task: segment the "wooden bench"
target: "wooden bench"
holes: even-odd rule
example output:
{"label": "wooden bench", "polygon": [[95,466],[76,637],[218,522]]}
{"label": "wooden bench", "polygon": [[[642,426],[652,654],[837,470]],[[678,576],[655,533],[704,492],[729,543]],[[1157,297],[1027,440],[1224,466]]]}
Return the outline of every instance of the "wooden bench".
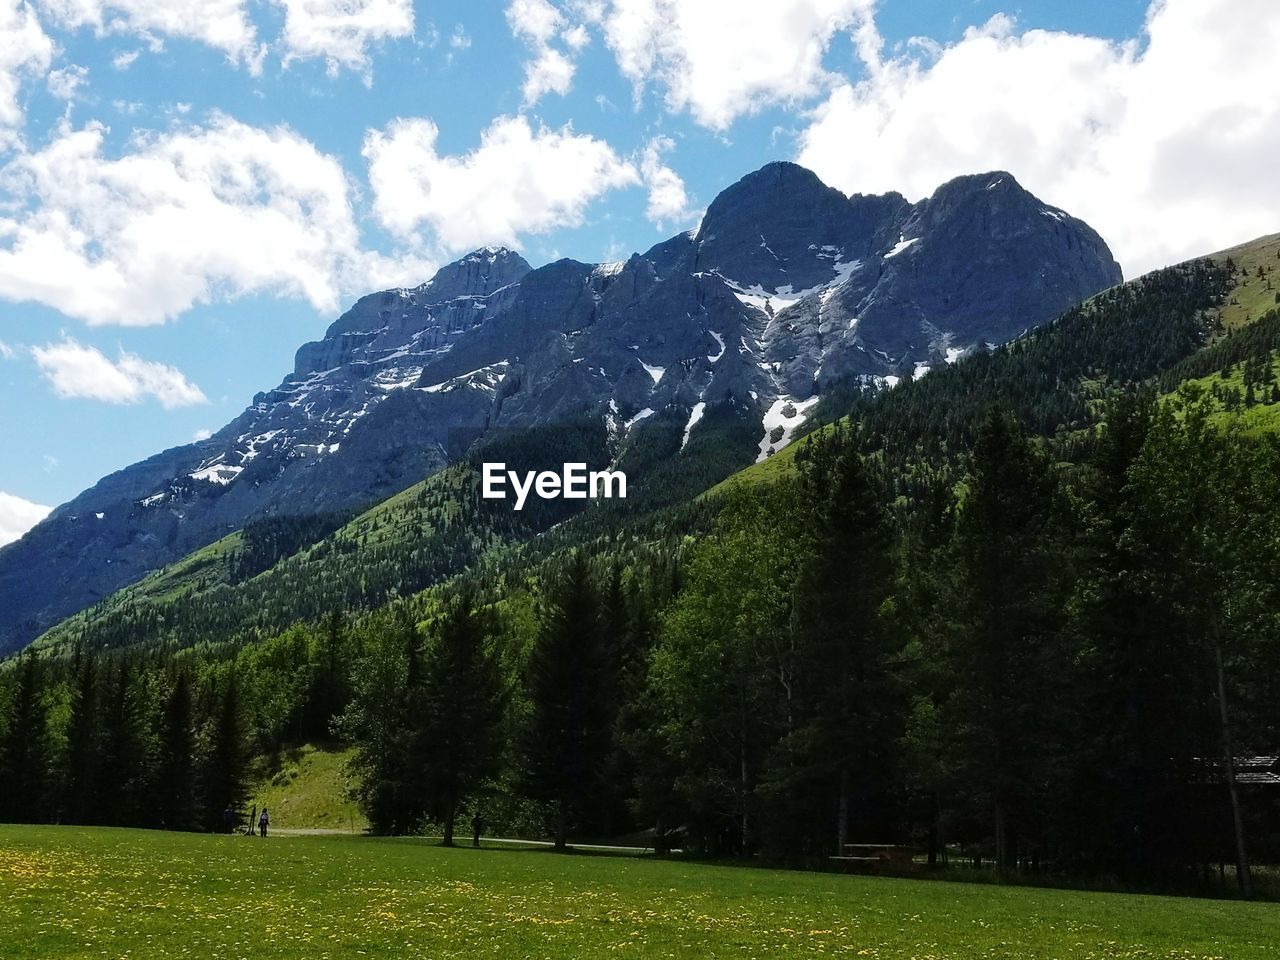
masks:
{"label": "wooden bench", "polygon": [[854,868],[890,869],[896,872],[915,870],[914,858],[917,852],[914,848],[902,845],[883,843],[846,843],[843,848],[843,854],[831,857],[832,861]]}

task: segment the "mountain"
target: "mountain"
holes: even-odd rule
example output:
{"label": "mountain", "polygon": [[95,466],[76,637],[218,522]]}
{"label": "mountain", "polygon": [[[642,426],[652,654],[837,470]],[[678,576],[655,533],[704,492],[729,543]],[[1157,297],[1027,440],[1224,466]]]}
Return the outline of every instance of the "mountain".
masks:
{"label": "mountain", "polygon": [[[117,472],[59,508],[19,541],[0,550],[0,651],[22,646],[52,624],[164,565],[264,517],[350,512],[378,502],[464,456],[479,441],[566,421],[594,420],[619,463],[670,471],[709,443],[726,448],[720,473],[784,447],[823,392],[835,384],[889,385],[1023,333],[1122,278],[1102,238],[1084,223],[1036,199],[1005,172],[957,178],[915,205],[896,194],[846,197],[794,163],[772,163],[730,186],[711,203],[700,227],[617,263],[586,264],[564,259],[535,269],[512,250],[485,247],[447,266],[422,286],[363,297],[316,341],[299,348],[292,373],[209,439],[173,449]],[[646,459],[637,456],[650,432],[670,440]]]}
{"label": "mountain", "polygon": [[235,643],[275,636],[298,622],[318,622],[334,610],[376,611],[397,597],[427,596],[465,570],[467,578],[516,590],[576,546],[614,558],[610,562],[662,565],[713,527],[727,489],[756,486],[791,475],[839,421],[856,424],[861,443],[903,504],[919,504],[960,482],[976,428],[994,404],[1011,411],[1042,439],[1057,462],[1078,464],[1090,453],[1109,400],[1136,387],[1167,394],[1189,384],[1219,398],[1220,418],[1232,417],[1251,432],[1280,430],[1280,395],[1255,383],[1256,405],[1247,408],[1249,369],[1257,381],[1280,344],[1280,308],[1256,309],[1275,298],[1273,275],[1280,260],[1280,235],[1158,271],[1105,291],[1027,335],[995,350],[982,351],[890,390],[833,389],[813,412],[816,430],[777,453],[724,479],[724,433],[715,413],[697,426],[696,436],[682,452],[683,419],[654,415],[621,457],[625,465],[647,450],[643,469],[626,468],[663,496],[596,503],[591,510],[568,509],[568,501],[536,501],[521,514],[479,497],[477,461],[499,458],[523,470],[609,457],[607,437],[598,418],[545,425],[484,441],[467,459],[421,481],[332,531],[327,515],[261,520],[144,578],[46,632],[38,642],[45,651],[156,645],[186,648],[214,639]]}

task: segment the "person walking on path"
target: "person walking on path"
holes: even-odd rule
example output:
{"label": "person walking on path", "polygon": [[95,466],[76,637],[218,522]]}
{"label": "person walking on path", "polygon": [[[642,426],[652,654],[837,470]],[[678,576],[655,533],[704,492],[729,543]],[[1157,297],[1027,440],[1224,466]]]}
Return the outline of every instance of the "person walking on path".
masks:
{"label": "person walking on path", "polygon": [[472,830],[472,846],[478,848],[480,845],[480,837],[485,825],[485,822],[478,807],[474,814],[471,822]]}
{"label": "person walking on path", "polygon": [[258,819],[259,835],[264,838],[267,836],[269,823],[269,816],[267,808],[263,807]]}

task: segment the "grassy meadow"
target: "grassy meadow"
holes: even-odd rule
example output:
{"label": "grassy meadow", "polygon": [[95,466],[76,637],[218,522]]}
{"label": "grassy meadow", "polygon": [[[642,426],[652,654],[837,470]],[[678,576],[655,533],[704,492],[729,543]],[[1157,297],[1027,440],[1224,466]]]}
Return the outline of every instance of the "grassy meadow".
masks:
{"label": "grassy meadow", "polygon": [[1280,909],[1273,905],[773,871],[632,858],[558,855],[542,851],[485,848],[445,850],[426,841],[338,837],[245,838],[89,828],[0,826],[0,957],[10,960],[111,957],[292,958],[401,957],[869,957],[881,960],[966,960],[976,958],[1104,960],[1244,960],[1280,957]]}

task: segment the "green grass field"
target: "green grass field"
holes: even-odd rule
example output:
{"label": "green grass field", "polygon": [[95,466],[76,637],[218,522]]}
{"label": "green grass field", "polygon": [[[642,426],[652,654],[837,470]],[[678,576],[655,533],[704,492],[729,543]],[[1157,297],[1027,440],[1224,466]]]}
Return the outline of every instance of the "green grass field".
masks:
{"label": "green grass field", "polygon": [[1280,957],[1280,907],[1253,904],[786,872],[625,858],[556,855],[545,851],[442,849],[423,841],[333,837],[242,838],[79,828],[0,826],[0,956],[7,960],[179,957],[204,958],[489,957],[723,957],[838,956],[926,960],[989,958],[1240,960]]}

